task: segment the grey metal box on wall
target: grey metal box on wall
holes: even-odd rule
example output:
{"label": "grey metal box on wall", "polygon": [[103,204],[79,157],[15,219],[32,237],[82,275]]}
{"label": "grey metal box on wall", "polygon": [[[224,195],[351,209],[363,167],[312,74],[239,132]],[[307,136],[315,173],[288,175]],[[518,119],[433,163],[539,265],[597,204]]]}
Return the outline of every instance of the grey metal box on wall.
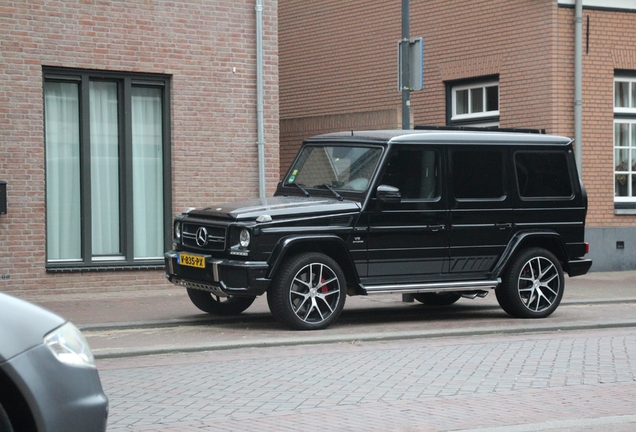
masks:
{"label": "grey metal box on wall", "polygon": [[6,214],[7,212],[7,182],[2,180],[0,180],[0,214]]}

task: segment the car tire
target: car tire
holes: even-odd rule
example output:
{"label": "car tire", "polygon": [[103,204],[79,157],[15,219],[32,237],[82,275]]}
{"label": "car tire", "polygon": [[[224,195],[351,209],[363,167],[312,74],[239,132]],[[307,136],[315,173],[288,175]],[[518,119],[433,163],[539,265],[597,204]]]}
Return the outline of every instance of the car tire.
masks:
{"label": "car tire", "polygon": [[530,248],[522,251],[512,260],[503,276],[502,283],[495,291],[497,300],[504,311],[512,316],[522,318],[545,318],[554,312],[560,303],[564,293],[564,278],[561,264],[554,254],[544,248]]}
{"label": "car tire", "polygon": [[324,329],[336,321],[343,310],[346,297],[346,283],[344,275],[340,267],[332,258],[320,253],[304,253],[288,259],[282,266],[267,293],[268,304],[271,312],[278,321],[293,329],[300,330],[313,330]]}
{"label": "car tire", "polygon": [[0,403],[0,432],[13,432],[14,430],[7,414],[2,405]]}
{"label": "car tire", "polygon": [[217,297],[208,292],[200,290],[187,288],[187,292],[190,299],[195,306],[201,310],[210,314],[224,316],[237,315],[241,313],[251,306],[255,299],[255,297],[239,297],[235,296],[223,297]]}
{"label": "car tire", "polygon": [[453,304],[461,298],[461,294],[453,292],[437,292],[433,293],[417,293],[413,294],[413,298],[419,302],[425,305],[430,306],[448,306]]}

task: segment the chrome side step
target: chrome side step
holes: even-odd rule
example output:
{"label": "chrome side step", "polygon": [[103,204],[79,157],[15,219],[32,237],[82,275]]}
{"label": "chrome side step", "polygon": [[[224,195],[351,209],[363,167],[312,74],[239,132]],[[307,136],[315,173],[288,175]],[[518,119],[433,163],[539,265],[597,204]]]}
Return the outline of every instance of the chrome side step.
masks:
{"label": "chrome side step", "polygon": [[489,289],[494,289],[502,282],[499,278],[495,280],[450,282],[414,284],[391,284],[383,285],[363,286],[367,294],[377,294],[396,293],[407,294],[433,292],[450,292],[479,291]]}

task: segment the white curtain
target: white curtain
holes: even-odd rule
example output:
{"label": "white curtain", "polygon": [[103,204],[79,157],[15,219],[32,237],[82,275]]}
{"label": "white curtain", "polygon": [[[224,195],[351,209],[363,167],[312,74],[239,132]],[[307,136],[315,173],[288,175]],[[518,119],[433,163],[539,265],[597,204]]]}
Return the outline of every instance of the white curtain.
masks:
{"label": "white curtain", "polygon": [[152,88],[133,87],[132,92],[133,186],[134,242],[135,258],[154,258],[161,257],[164,251],[163,232],[163,164],[162,141],[162,89]]}
{"label": "white curtain", "polygon": [[117,255],[121,253],[120,242],[119,175],[119,153],[118,94],[117,83],[110,82],[90,81],[90,138],[91,182],[92,248],[92,256],[107,255]]}
{"label": "white curtain", "polygon": [[46,168],[46,204],[47,226],[47,256],[49,260],[68,259],[81,259],[80,176],[79,88],[77,83],[46,82],[44,87]]}

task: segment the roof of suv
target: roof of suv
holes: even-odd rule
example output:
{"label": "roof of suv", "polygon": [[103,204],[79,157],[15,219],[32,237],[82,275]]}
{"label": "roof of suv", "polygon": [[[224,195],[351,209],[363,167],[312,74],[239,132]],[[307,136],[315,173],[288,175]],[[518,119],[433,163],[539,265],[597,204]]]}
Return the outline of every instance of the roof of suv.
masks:
{"label": "roof of suv", "polygon": [[331,133],[311,137],[307,141],[327,141],[332,140],[358,142],[362,141],[384,143],[454,143],[463,144],[467,143],[484,144],[528,144],[551,145],[567,145],[571,143],[572,139],[560,136],[542,134],[511,132],[485,131],[481,132],[456,130],[371,130],[369,131],[354,131]]}

